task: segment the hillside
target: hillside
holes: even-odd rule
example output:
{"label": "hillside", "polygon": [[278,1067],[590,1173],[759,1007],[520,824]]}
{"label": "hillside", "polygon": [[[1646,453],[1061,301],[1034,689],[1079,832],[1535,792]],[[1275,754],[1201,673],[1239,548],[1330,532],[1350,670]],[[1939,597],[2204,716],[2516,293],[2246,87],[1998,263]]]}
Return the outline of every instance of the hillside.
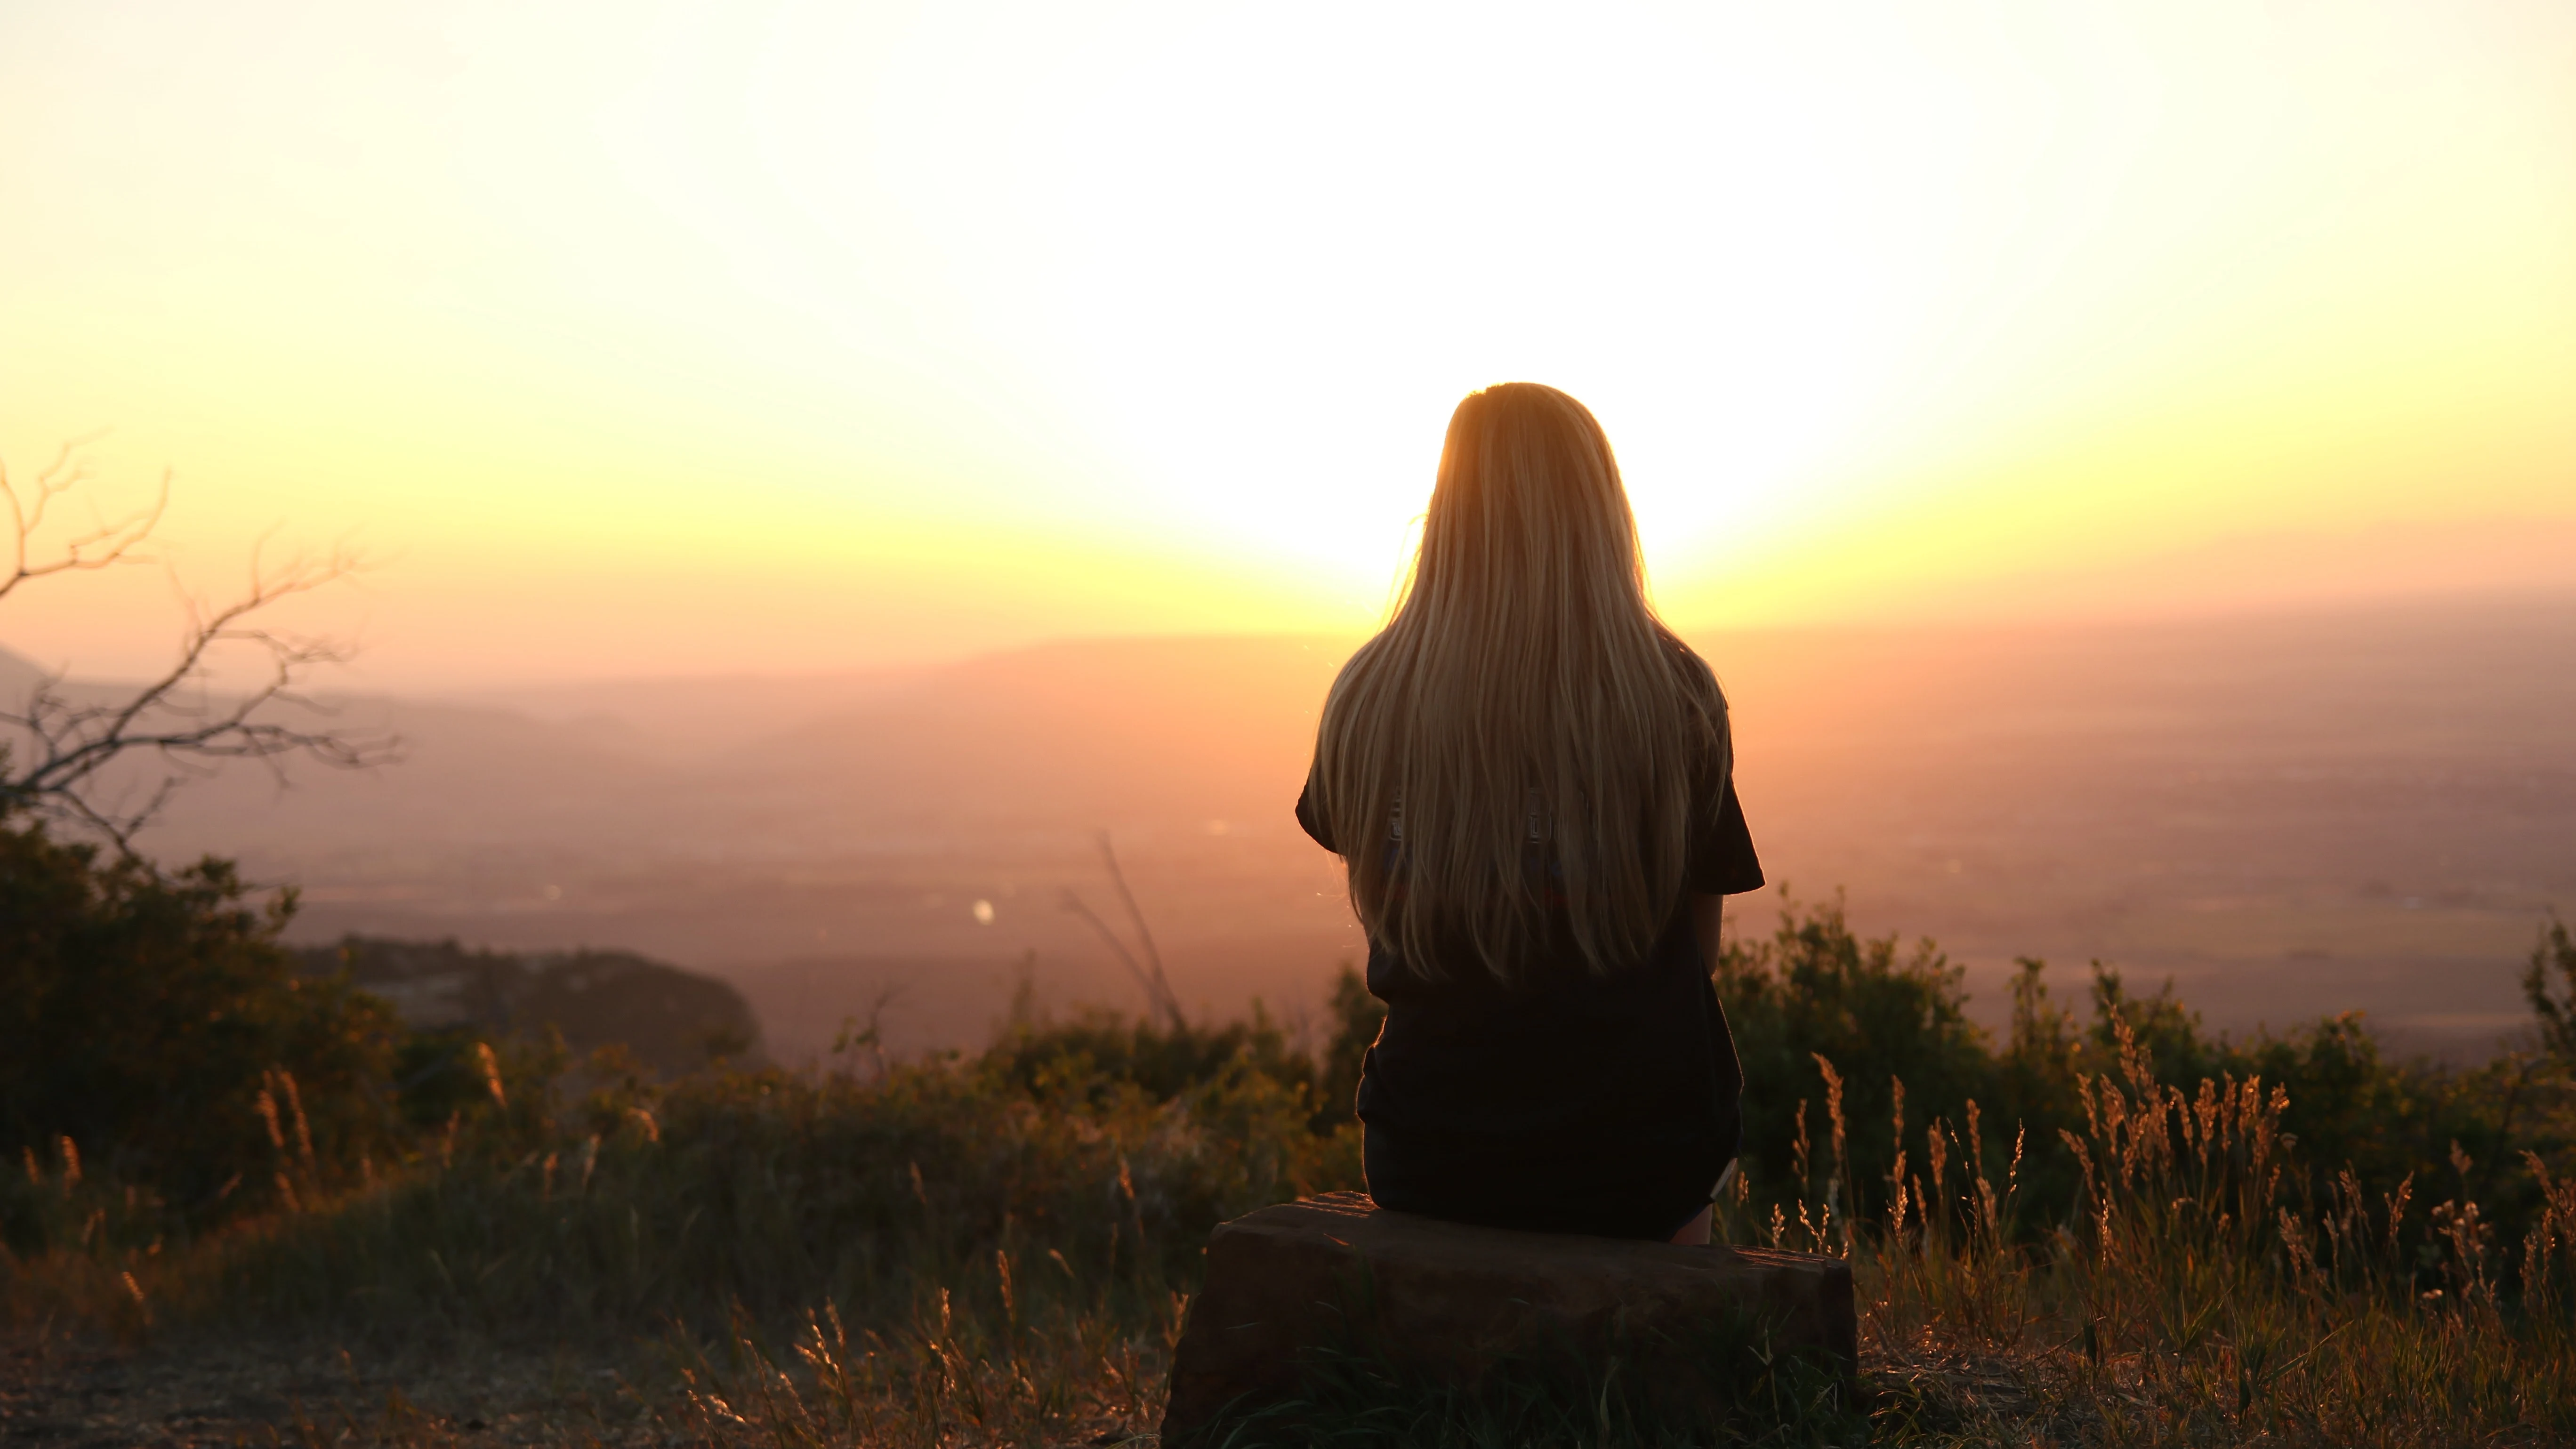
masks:
{"label": "hillside", "polygon": [[462,948],[456,941],[412,942],[352,936],[332,945],[303,948],[298,954],[306,973],[325,976],[345,970],[355,984],[393,1004],[407,1028],[446,1038],[460,1055],[466,1042],[515,1037],[534,1044],[554,1032],[577,1061],[598,1047],[623,1047],[638,1068],[667,1077],[682,1075],[720,1060],[758,1062],[758,1022],[738,991],[725,983],[628,952],[585,950],[528,956]]}
{"label": "hillside", "polygon": [[[243,771],[187,795],[151,844],[168,855],[223,849],[263,876],[305,884],[304,939],[359,932],[527,949],[620,946],[728,975],[760,1009],[771,1049],[791,1061],[890,989],[889,1036],[913,1045],[975,1037],[1025,970],[1044,999],[1129,1001],[1134,989],[1060,897],[1069,886],[1108,910],[1095,831],[1109,829],[1185,999],[1228,1010],[1256,993],[1294,1012],[1358,946],[1332,865],[1288,820],[1321,697],[1348,639],[1070,640],[898,676],[642,682],[522,692],[510,702],[352,701],[345,717],[391,725],[412,742],[409,762],[366,778],[303,771],[285,794]],[[2048,956],[2069,993],[2093,956],[2149,982],[2167,976],[2221,1028],[2362,1008],[2403,1038],[2473,1052],[2521,1017],[2512,977],[2539,918],[2576,888],[2576,600],[2559,596],[2113,626],[1740,632],[1697,637],[1735,702],[1742,791],[1776,889],[1738,904],[1766,921],[1781,882],[1808,896],[1845,888],[1858,924],[1936,936],[1989,989],[2017,954]]]}

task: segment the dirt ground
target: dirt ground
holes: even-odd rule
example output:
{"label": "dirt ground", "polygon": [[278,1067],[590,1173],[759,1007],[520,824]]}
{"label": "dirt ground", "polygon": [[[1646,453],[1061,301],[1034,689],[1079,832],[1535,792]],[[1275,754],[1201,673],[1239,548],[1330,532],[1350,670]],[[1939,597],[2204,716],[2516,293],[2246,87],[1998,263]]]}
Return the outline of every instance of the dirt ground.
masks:
{"label": "dirt ground", "polygon": [[373,1353],[330,1346],[193,1339],[124,1347],[63,1341],[38,1332],[19,1332],[0,1349],[0,1444],[99,1449],[146,1446],[417,1444],[471,1446],[562,1445],[662,1446],[691,1441],[671,1416],[676,1402],[673,1370],[642,1345],[622,1363],[581,1356],[478,1351]]}

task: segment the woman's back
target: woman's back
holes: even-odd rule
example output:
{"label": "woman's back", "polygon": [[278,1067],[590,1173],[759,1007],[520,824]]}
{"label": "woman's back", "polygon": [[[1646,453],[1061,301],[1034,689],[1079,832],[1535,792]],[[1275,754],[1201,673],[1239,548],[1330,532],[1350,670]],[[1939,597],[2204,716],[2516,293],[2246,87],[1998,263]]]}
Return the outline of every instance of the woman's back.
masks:
{"label": "woman's back", "polygon": [[1390,1009],[1359,1089],[1371,1189],[1385,1205],[1503,1226],[1663,1237],[1698,1209],[1734,1149],[1740,1076],[1690,903],[1760,886],[1761,872],[1733,792],[1725,703],[1709,670],[1654,619],[1645,599],[1634,528],[1607,443],[1588,411],[1555,390],[1515,383],[1470,396],[1453,417],[1412,586],[1393,622],[1346,666],[1326,704],[1314,768],[1296,813],[1311,835],[1344,857],[1354,902],[1371,939],[1369,987]]}
{"label": "woman's back", "polygon": [[[1684,866],[1694,814],[1715,802],[1692,795],[1695,777],[1726,772],[1724,703],[1711,672],[1658,622],[1647,605],[1634,525],[1609,446],[1588,411],[1555,389],[1513,383],[1471,395],[1453,415],[1413,577],[1396,617],[1345,665],[1326,700],[1309,798],[1311,813],[1347,845],[1402,831],[1401,851],[1346,853],[1354,902],[1370,932],[1433,971],[1440,947],[1463,946],[1484,969],[1507,976],[1558,905],[1579,949],[1596,970],[1636,961],[1656,939]],[[1530,845],[1544,845],[1550,870],[1543,882],[1522,868]]]}

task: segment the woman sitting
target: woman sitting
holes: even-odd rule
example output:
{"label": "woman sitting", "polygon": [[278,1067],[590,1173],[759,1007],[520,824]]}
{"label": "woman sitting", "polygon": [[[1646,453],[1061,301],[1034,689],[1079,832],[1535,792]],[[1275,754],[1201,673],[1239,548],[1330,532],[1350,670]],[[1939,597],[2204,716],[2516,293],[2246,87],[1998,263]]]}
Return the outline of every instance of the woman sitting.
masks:
{"label": "woman sitting", "polygon": [[1453,413],[1410,586],[1392,621],[1345,664],[1325,701],[1315,758],[1296,816],[1316,841],[1344,857],[1351,898],[1369,939],[1368,987],[1389,1009],[1358,1086],[1368,1188],[1382,1207],[1520,1229],[1706,1243],[1712,1194],[1737,1153],[1741,1070],[1713,984],[1722,895],[1757,889],[1764,880],[1733,788],[1726,702],[1708,666],[1659,622],[1647,601],[1634,521],[1608,441],[1587,408],[1555,389],[1517,382],[1472,393]]}

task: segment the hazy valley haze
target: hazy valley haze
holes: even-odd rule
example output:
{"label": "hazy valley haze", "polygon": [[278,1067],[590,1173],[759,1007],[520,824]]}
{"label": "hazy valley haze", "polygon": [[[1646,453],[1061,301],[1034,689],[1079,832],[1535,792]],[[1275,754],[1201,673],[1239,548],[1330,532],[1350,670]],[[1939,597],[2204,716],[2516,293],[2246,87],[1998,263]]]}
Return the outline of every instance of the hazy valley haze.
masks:
{"label": "hazy valley haze", "polygon": [[[241,770],[192,789],[145,843],[162,856],[232,853],[258,878],[302,886],[298,940],[356,931],[514,948],[617,946],[720,973],[744,985],[781,1056],[810,1053],[890,986],[889,1033],[910,1048],[978,1039],[1026,962],[1043,1000],[1135,1005],[1134,988],[1061,896],[1070,887],[1115,918],[1095,832],[1109,830],[1185,1001],[1223,1014],[1258,996],[1291,1013],[1317,1002],[1335,964],[1362,953],[1335,866],[1290,820],[1322,696],[1351,638],[1175,637],[1071,640],[904,672],[570,684],[472,698],[347,700],[341,718],[399,730],[409,759],[369,775],[298,769],[288,790]],[[1843,890],[1862,928],[1932,936],[1967,966],[1981,1016],[2000,1015],[1999,982],[2016,954],[2049,957],[2060,993],[2079,993],[2091,957],[2148,986],[2171,975],[2187,1001],[2230,1030],[2361,1008],[2399,1044],[2475,1053],[2521,1020],[2513,976],[2538,921],[2576,891],[2576,597],[2537,595],[2117,625],[1742,631],[1693,638],[1729,688],[1738,739],[1738,779],[1773,886],[1730,905],[1737,929],[1764,929],[1784,886],[1809,899]]]}

